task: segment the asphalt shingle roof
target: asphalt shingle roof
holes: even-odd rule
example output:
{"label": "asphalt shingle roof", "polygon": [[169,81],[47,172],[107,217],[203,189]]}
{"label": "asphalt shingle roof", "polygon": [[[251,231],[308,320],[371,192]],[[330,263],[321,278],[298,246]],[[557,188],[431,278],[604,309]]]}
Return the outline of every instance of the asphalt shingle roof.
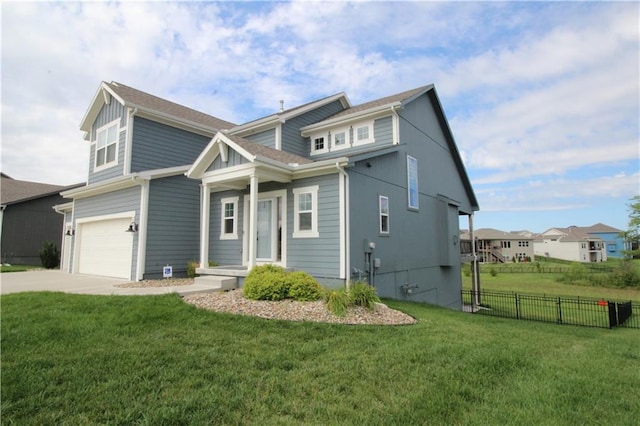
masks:
{"label": "asphalt shingle roof", "polygon": [[344,110],[327,118],[328,120],[353,114],[377,107],[397,102],[401,102],[414,96],[419,93],[424,91],[431,87],[431,85],[427,85],[389,96],[354,106]]}
{"label": "asphalt shingle roof", "polygon": [[66,186],[47,184],[35,182],[16,180],[2,174],[0,181],[0,204],[5,205],[12,204],[17,202],[46,196],[58,193],[62,191],[79,185]]}
{"label": "asphalt shingle roof", "polygon": [[252,142],[241,137],[225,134],[226,137],[230,139],[239,146],[251,154],[264,157],[276,161],[286,164],[296,163],[301,164],[311,163],[312,161],[304,157],[284,151],[277,150],[273,148]]}
{"label": "asphalt shingle roof", "polygon": [[153,111],[170,115],[180,119],[199,124],[219,130],[231,128],[237,125],[207,114],[178,104],[158,97],[117,82],[105,83],[105,84],[127,103],[135,105]]}

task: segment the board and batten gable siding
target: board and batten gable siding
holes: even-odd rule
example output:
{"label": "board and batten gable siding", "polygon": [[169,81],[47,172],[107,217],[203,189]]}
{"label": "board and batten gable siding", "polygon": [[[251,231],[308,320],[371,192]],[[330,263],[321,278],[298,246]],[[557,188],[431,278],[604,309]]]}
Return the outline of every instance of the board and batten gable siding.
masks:
{"label": "board and batten gable siding", "polygon": [[[400,142],[406,146],[406,153],[417,159],[418,165],[419,191],[434,198],[441,194],[460,203],[460,211],[472,213],[472,206],[453,158],[444,134],[428,95],[424,94],[408,104],[400,112]],[[406,176],[406,158],[404,168]]]}
{"label": "board and batten gable siding", "polygon": [[243,164],[248,163],[248,160],[236,151],[230,148],[228,148],[227,162],[222,161],[221,155],[218,155],[207,169],[206,172],[232,167]]}
{"label": "board and batten gable siding", "polygon": [[133,122],[131,169],[132,173],[148,170],[159,169],[192,164],[212,138],[156,122],[142,117],[134,117]]}
{"label": "board and batten gable siding", "polygon": [[[338,155],[344,155],[346,156],[361,152],[367,151],[385,146],[389,146],[393,144],[393,121],[391,116],[374,120],[374,142],[372,143],[334,150],[332,146],[329,147],[329,152],[321,154],[314,154],[312,157],[315,162],[326,158],[334,157]],[[331,138],[328,136],[334,132],[328,131],[323,133],[326,142],[331,144]],[[349,141],[353,142],[353,126],[350,126],[349,131]],[[310,148],[310,138],[306,138],[306,143]],[[337,128],[345,128],[343,126]]]}
{"label": "board and batten gable siding", "polygon": [[[220,265],[241,265],[243,261],[243,247],[244,213],[244,197],[245,193],[240,191],[227,191],[223,192],[212,193],[210,200],[211,204],[209,226],[209,260],[214,261]],[[236,215],[237,221],[237,229],[238,239],[220,239],[222,228],[222,208],[221,199],[238,197],[238,202]]]}
{"label": "board and batten gable siding", "polygon": [[244,138],[250,141],[255,143],[273,148],[277,147],[276,146],[275,133],[275,129],[270,129],[265,131],[258,133],[246,136]]}
{"label": "board and batten gable siding", "polygon": [[344,108],[339,100],[337,100],[328,104],[286,121],[282,126],[281,136],[282,140],[282,150],[305,157],[310,157],[310,147],[308,138],[303,138],[300,133],[300,128],[323,120],[343,110]]}
{"label": "board and batten gable siding", "polygon": [[[127,115],[124,106],[118,102],[112,99],[110,103],[103,106],[96,119],[92,125],[90,139],[89,171],[88,184],[99,182],[111,178],[123,175],[127,125]],[[118,141],[117,165],[97,172],[94,171],[95,166],[96,136],[97,129],[120,118]]]}
{"label": "board and batten gable siding", "polygon": [[[140,217],[140,208],[141,186],[134,186],[134,187],[86,198],[78,199],[74,201],[74,220],[89,218],[133,211],[135,211],[135,221],[138,222]],[[137,262],[138,233],[133,233],[133,251],[131,277],[135,277],[135,270]],[[75,255],[72,249],[70,254],[72,263]],[[74,222],[74,228],[77,229],[77,224]],[[76,267],[71,265],[72,270]],[[123,228],[123,232],[127,231]]]}
{"label": "board and batten gable siding", "polygon": [[[339,176],[337,173],[317,177],[295,180],[289,185],[287,193],[287,267],[296,270],[303,270],[318,278],[339,278],[340,272],[339,193]],[[318,194],[318,238],[293,238],[294,216],[294,198],[293,189],[312,186],[319,185]]]}
{"label": "board and batten gable siding", "polygon": [[162,277],[162,268],[167,265],[172,266],[174,275],[180,276],[186,273],[187,262],[199,259],[200,223],[200,182],[181,176],[150,180],[149,192],[147,226],[147,237],[144,279]]}

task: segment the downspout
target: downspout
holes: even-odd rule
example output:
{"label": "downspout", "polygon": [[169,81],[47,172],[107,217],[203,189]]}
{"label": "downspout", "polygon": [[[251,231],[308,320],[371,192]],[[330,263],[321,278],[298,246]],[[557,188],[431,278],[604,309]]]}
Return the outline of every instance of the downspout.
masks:
{"label": "downspout", "polygon": [[399,115],[396,110],[396,108],[400,107],[402,105],[394,105],[390,107],[390,109],[395,119],[395,125],[392,125],[393,131],[393,145],[396,145],[400,143],[399,138],[399,125],[400,119]]}
{"label": "downspout", "polygon": [[344,252],[345,276],[345,283],[348,290],[350,287],[350,273],[351,269],[350,264],[350,227],[349,223],[350,213],[349,179],[349,175],[339,163],[336,163],[336,168],[340,174],[344,177],[344,203],[345,209],[344,216],[340,218],[344,221],[344,235],[340,235],[344,240],[345,254]]}

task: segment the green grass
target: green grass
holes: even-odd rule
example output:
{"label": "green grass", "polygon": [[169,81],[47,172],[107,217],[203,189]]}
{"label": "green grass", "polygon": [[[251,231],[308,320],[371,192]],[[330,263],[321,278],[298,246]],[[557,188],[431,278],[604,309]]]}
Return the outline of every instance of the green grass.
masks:
{"label": "green grass", "polygon": [[[623,301],[627,300],[640,301],[640,288],[616,288],[600,287],[580,285],[574,285],[558,282],[557,277],[561,274],[517,273],[498,273],[495,277],[488,273],[480,273],[480,280],[481,290],[509,291],[510,292],[558,296],[604,298]],[[463,289],[471,289],[471,277],[462,275]]]}
{"label": "green grass", "polygon": [[57,293],[23,293],[2,296],[2,337],[1,384],[2,424],[381,424],[484,425],[493,424],[609,424],[636,425],[640,410],[640,341],[638,330],[625,329],[607,330],[553,325],[472,315],[426,305],[388,301],[389,306],[403,310],[419,320],[418,325],[394,327],[281,322],[209,312],[185,304],[176,295],[137,297],[65,295]]}
{"label": "green grass", "polygon": [[23,271],[42,269],[42,267],[40,266],[26,265],[1,265],[0,268],[0,273],[11,272],[25,272]]}

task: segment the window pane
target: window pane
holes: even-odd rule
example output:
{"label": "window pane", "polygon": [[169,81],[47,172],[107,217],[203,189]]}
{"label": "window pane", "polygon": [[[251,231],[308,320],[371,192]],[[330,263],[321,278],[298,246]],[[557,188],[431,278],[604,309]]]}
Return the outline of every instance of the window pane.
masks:
{"label": "window pane", "polygon": [[102,131],[98,132],[97,139],[97,147],[100,148],[104,147],[106,144],[106,133],[103,129]]}
{"label": "window pane", "polygon": [[345,140],[346,140],[345,136],[345,132],[339,132],[341,133],[336,133],[334,136],[334,144],[337,145],[341,145],[345,144]]}
{"label": "window pane", "polygon": [[383,216],[385,215],[381,216],[381,232],[385,232],[386,234],[389,230],[388,225],[388,216]]}
{"label": "window pane", "polygon": [[388,216],[389,210],[389,205],[388,198],[384,197],[380,197],[380,213],[383,214],[387,214]]}
{"label": "window pane", "polygon": [[301,211],[311,211],[312,209],[312,194],[310,193],[304,193],[299,195],[298,206],[298,210]]}
{"label": "window pane", "polygon": [[407,156],[408,187],[409,207],[417,209],[419,208],[418,176],[418,167],[417,160],[411,156]]}
{"label": "window pane", "polygon": [[359,127],[357,130],[357,139],[360,140],[364,140],[369,138],[369,127],[367,126],[363,126],[365,127]]}
{"label": "window pane", "polygon": [[225,226],[224,233],[227,234],[233,234],[234,223],[233,218],[226,218],[224,222]]}
{"label": "window pane", "polygon": [[307,212],[303,213],[299,213],[299,230],[302,231],[308,230],[312,230],[312,216],[311,212]]}
{"label": "window pane", "polygon": [[116,153],[116,144],[112,144],[108,146],[107,145],[106,151],[107,149],[107,157],[106,162],[109,163],[115,161]]}
{"label": "window pane", "polygon": [[115,124],[107,129],[107,143],[111,143],[116,142],[116,131],[117,127]]}
{"label": "window pane", "polygon": [[234,215],[234,204],[232,203],[225,203],[225,214],[224,212],[225,218],[232,218]]}
{"label": "window pane", "polygon": [[97,150],[96,154],[97,156],[96,162],[96,166],[100,166],[104,164],[105,162],[105,155],[106,149],[104,148]]}
{"label": "window pane", "polygon": [[320,150],[324,149],[324,138],[317,138],[314,140],[315,146],[315,150]]}

